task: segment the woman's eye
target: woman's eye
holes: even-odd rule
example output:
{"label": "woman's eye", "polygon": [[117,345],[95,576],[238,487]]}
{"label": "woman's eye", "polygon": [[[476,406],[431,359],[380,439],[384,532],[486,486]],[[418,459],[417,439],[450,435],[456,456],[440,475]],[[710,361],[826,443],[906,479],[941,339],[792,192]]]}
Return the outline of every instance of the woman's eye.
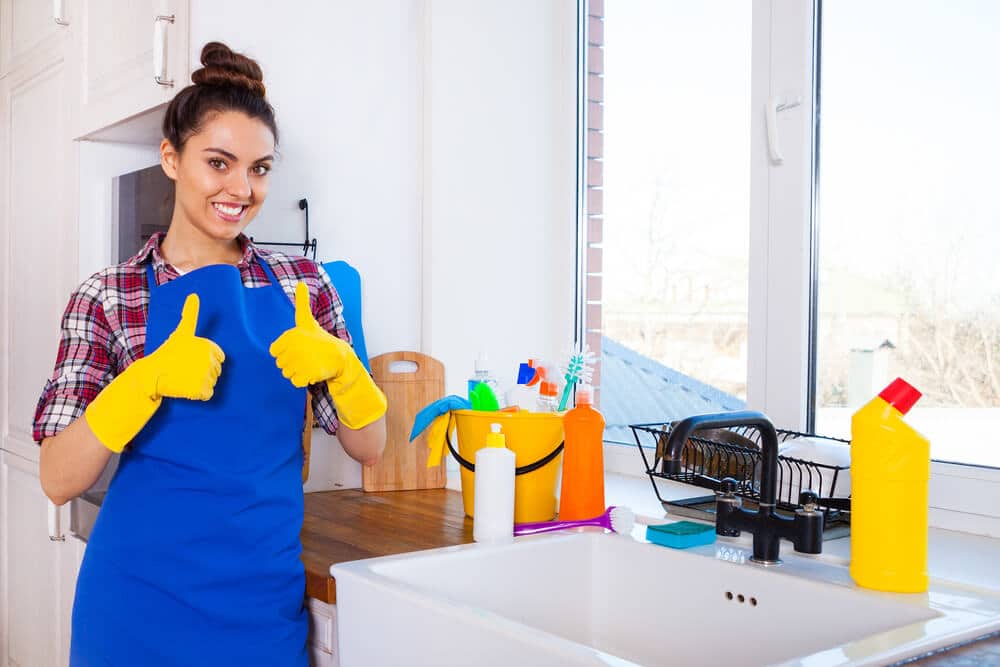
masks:
{"label": "woman's eye", "polygon": [[219,170],[223,169],[227,166],[224,160],[217,158],[209,158],[208,162],[212,168]]}
{"label": "woman's eye", "polygon": [[252,170],[253,173],[258,176],[263,176],[267,174],[271,169],[270,165],[261,164],[253,167]]}

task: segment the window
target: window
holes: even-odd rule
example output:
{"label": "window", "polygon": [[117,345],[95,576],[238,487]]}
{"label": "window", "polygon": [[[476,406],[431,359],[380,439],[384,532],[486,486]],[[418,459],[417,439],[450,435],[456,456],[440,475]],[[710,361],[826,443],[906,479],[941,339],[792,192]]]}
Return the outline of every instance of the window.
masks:
{"label": "window", "polygon": [[894,377],[901,375],[925,393],[907,420],[931,439],[934,459],[1000,467],[1000,280],[995,269],[1000,240],[1000,202],[991,194],[996,184],[995,156],[1000,154],[1000,95],[991,83],[1000,54],[1000,6],[990,2],[911,3],[901,12],[899,3],[886,0],[839,0],[822,5],[819,161],[819,258],[816,421],[818,431],[849,434],[849,414]]}
{"label": "window", "polygon": [[[1000,392],[1000,283],[992,267],[1000,239],[987,159],[1000,150],[1000,99],[990,85],[1000,10],[985,2],[909,4],[903,13],[895,2],[762,0],[704,7],[681,0],[606,0],[602,6],[602,140],[603,265],[588,276],[587,330],[603,335],[602,406],[609,423],[607,441],[633,444],[626,424],[742,407],[762,410],[780,427],[843,436],[852,409],[898,373],[926,393],[909,420],[932,439],[934,457],[981,467],[934,464],[931,488],[932,524],[1000,531],[1000,518],[969,519],[969,512],[984,514],[980,499],[1000,489],[1000,473],[980,466],[999,465]],[[661,387],[673,379],[706,400],[707,408],[674,415],[650,400],[650,377]],[[645,373],[646,384],[612,387],[624,365]],[[641,458],[609,455],[609,469],[641,473]]]}
{"label": "window", "polygon": [[[661,0],[613,0],[605,3],[605,41],[614,46],[606,51],[604,77],[606,106],[604,114],[604,212],[608,222],[603,233],[603,397],[617,422],[623,409],[631,422],[658,421],[742,406],[747,393],[747,354],[749,231],[750,72],[751,6],[743,0],[721,3],[665,2]],[[648,377],[644,399],[610,403],[614,393],[643,382]],[[631,441],[632,434],[619,426],[609,432],[610,439]]]}

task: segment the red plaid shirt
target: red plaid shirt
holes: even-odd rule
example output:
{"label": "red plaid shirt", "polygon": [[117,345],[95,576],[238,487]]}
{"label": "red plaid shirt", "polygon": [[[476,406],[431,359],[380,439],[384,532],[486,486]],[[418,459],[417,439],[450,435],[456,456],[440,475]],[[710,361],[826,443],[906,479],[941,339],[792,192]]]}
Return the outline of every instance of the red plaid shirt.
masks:
{"label": "red plaid shirt", "polygon": [[[145,277],[145,265],[151,261],[158,286],[181,275],[176,268],[166,262],[160,251],[162,234],[155,234],[140,252],[126,262],[100,271],[85,281],[71,297],[62,319],[60,344],[53,374],[46,383],[36,408],[33,431],[36,442],[58,433],[80,416],[100,391],[133,362],[144,354],[149,295]],[[343,318],[341,301],[328,275],[321,266],[304,257],[291,257],[256,247],[247,237],[240,235],[244,255],[238,265],[245,287],[261,287],[270,284],[260,262],[265,259],[293,304],[296,283],[303,280],[309,285],[313,315],[324,329],[349,342],[350,338]],[[338,424],[333,402],[325,382],[310,386],[316,420],[328,433],[335,434]]]}

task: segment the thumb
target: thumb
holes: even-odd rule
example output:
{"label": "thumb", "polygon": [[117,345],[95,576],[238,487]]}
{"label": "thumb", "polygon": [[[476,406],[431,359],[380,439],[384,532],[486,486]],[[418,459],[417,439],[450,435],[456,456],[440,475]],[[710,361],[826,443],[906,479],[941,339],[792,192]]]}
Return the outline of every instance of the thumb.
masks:
{"label": "thumb", "polygon": [[295,321],[296,327],[299,327],[311,325],[315,321],[311,311],[310,298],[308,286],[305,282],[301,281],[297,283],[295,295]]}
{"label": "thumb", "polygon": [[175,330],[176,334],[193,337],[196,335],[196,330],[199,313],[200,303],[199,296],[195,293],[191,293],[187,297],[184,303],[180,322]]}

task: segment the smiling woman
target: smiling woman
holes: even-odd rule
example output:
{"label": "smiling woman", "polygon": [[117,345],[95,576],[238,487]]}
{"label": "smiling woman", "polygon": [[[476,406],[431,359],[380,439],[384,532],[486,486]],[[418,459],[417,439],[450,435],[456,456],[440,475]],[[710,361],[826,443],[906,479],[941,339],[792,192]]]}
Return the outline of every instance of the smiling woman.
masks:
{"label": "smiling woman", "polygon": [[122,456],[87,546],[74,600],[70,665],[307,664],[304,580],[299,533],[303,517],[301,437],[307,397],[322,427],[338,436],[348,454],[362,463],[375,463],[385,445],[385,399],[351,349],[339,298],[323,268],[312,261],[260,250],[242,233],[264,204],[278,135],[273,111],[266,99],[260,66],[220,43],[204,46],[201,69],[167,107],[160,150],[162,169],[176,185],[173,212],[167,234],[157,234],[130,260],[98,272],[75,291],[64,315],[57,365],[38,402],[34,436],[41,444],[41,481],[48,498],[63,504],[93,484],[114,451]]}

